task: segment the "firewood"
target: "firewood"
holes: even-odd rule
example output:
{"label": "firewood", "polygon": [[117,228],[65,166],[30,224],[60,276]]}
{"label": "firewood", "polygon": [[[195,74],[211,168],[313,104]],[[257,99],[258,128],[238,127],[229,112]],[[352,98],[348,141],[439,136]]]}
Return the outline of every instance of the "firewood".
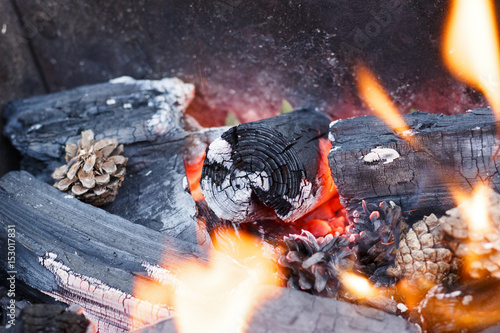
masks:
{"label": "firewood", "polygon": [[[108,213],[103,210],[81,202],[49,185],[42,182],[25,171],[8,173],[0,181],[0,249],[2,258],[7,258],[8,226],[13,225],[15,230],[16,262],[16,279],[22,281],[32,288],[43,291],[63,302],[76,304],[85,308],[87,317],[97,323],[100,328],[106,331],[113,331],[133,328],[129,318],[131,312],[139,308],[143,309],[145,322],[151,322],[170,315],[169,310],[132,297],[134,282],[137,275],[145,275],[161,267],[175,273],[181,261],[188,259],[206,263],[206,254],[193,244],[181,241]],[[12,271],[7,266],[7,260],[0,263],[5,271]],[[174,289],[176,281],[173,277],[172,284]]]}
{"label": "firewood", "polygon": [[500,187],[500,175],[497,171],[500,163],[494,156],[496,151],[496,124],[490,109],[475,109],[464,114],[448,116],[419,112],[403,115],[411,130],[405,133],[395,133],[380,120],[373,116],[367,116],[335,121],[331,123],[329,136],[333,145],[329,155],[329,162],[333,178],[342,202],[350,216],[356,210],[360,211],[362,199],[371,204],[377,204],[382,201],[394,201],[408,217],[421,218],[432,213],[441,214],[455,205],[451,189],[458,188],[470,191],[475,184],[483,182],[491,186],[498,191]]}
{"label": "firewood", "polygon": [[128,159],[127,166],[127,175],[118,195],[113,203],[104,207],[107,211],[171,236],[196,243],[195,224],[195,205],[193,199],[184,190],[183,182],[185,175],[182,156],[187,132],[183,129],[182,116],[194,93],[194,86],[175,79],[164,79],[155,81],[139,80],[123,77],[106,83],[84,86],[62,92],[11,102],[3,114],[9,119],[4,132],[23,156],[22,168],[32,173],[38,178],[53,184],[50,176],[54,170],[64,164],[65,147],[67,143],[77,144],[82,130],[94,130],[96,142],[106,137],[124,144],[125,155]]}
{"label": "firewood", "polygon": [[[278,297],[270,299],[257,308],[250,321],[245,326],[244,331],[251,333],[276,332],[294,332],[298,333],[321,332],[338,332],[369,333],[382,332],[386,333],[395,332],[418,332],[417,327],[404,319],[375,309],[332,299],[315,296],[299,291],[272,287],[264,287],[268,289],[267,294],[271,295],[277,291],[281,292]],[[161,332],[170,333],[177,332],[173,319],[167,319],[156,324],[145,327],[134,333],[157,333]]]}
{"label": "firewood", "polygon": [[317,111],[302,109],[287,114],[250,123],[245,123],[231,128],[208,147],[201,179],[201,188],[209,206],[220,218],[236,222],[246,222],[265,217],[277,217],[287,222],[293,221],[330,198],[334,191],[325,163],[322,163],[321,140],[327,136],[329,119],[327,115]]}

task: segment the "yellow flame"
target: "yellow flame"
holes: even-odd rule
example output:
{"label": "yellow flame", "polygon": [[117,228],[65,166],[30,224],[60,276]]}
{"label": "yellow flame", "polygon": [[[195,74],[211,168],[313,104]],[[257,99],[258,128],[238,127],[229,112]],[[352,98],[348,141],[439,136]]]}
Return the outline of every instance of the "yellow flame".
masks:
{"label": "yellow flame", "polygon": [[355,296],[361,299],[369,298],[378,296],[380,294],[377,288],[373,287],[369,281],[365,278],[356,274],[348,272],[344,272],[341,276],[342,285],[351,293]]}
{"label": "yellow flame", "polygon": [[[184,263],[177,274],[160,277],[161,282],[170,286],[159,287],[152,283],[135,285],[135,297],[156,303],[172,305],[173,311],[178,315],[174,318],[179,333],[185,333],[204,332],[208,333],[231,332],[242,332],[255,307],[270,297],[275,295],[263,294],[262,285],[275,284],[275,264],[264,252],[258,241],[246,235],[237,236],[232,233],[227,232],[224,236],[226,242],[232,244],[225,253],[218,251],[212,251],[208,265],[191,262]],[[224,250],[223,247],[216,250]]]}
{"label": "yellow flame", "polygon": [[453,0],[445,28],[442,52],[444,60],[448,68],[457,78],[478,89],[485,95],[494,110],[496,118],[500,120],[500,57],[497,27],[493,2],[489,0]]}
{"label": "yellow flame", "polygon": [[408,130],[409,128],[405,121],[372,72],[368,68],[363,65],[359,65],[356,70],[357,74],[357,78],[358,90],[364,102],[372,109],[374,113],[392,129],[396,132],[402,132]]}
{"label": "yellow flame", "polygon": [[467,222],[468,229],[473,233],[485,234],[491,230],[491,222],[489,216],[489,187],[480,183],[470,195],[458,190],[454,190],[453,192],[457,205]]}

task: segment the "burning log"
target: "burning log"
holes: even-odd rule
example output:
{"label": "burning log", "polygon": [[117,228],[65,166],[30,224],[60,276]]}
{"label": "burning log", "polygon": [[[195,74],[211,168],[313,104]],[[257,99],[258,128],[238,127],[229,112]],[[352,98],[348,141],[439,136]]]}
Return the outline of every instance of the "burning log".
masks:
{"label": "burning log", "polygon": [[329,199],[334,194],[334,188],[321,152],[328,149],[329,145],[324,138],[328,130],[329,119],[327,115],[317,111],[302,109],[281,116],[239,125],[230,129],[208,147],[201,179],[201,189],[209,206],[220,218],[237,222],[246,222],[265,217],[277,217],[287,222],[293,221]]}
{"label": "burning log", "polygon": [[[354,333],[397,332],[418,332],[417,327],[400,317],[371,308],[331,299],[314,296],[298,291],[280,288],[278,297],[267,301],[257,308],[249,323],[245,325],[245,332],[251,333],[264,332],[295,332],[299,333],[318,332],[350,332]],[[141,329],[135,333],[156,333],[162,332],[173,333],[177,331],[173,320],[169,319]],[[267,295],[277,292],[276,288],[268,287]]]}
{"label": "burning log", "polygon": [[[145,323],[150,323],[170,315],[168,309],[132,297],[134,282],[137,275],[147,275],[161,265],[165,271],[175,272],[180,262],[186,259],[205,262],[205,254],[199,251],[196,245],[178,240],[106,212],[103,210],[81,202],[44,183],[25,172],[11,172],[0,180],[0,242],[3,259],[7,257],[8,233],[15,229],[16,278],[31,287],[44,292],[65,303],[73,303],[85,308],[87,317],[95,322],[99,328],[108,332],[133,328]],[[137,311],[141,311],[143,322],[131,322],[129,316]],[[11,271],[4,260],[2,264],[5,271]],[[172,282],[175,288],[175,277]]]}
{"label": "burning log", "polygon": [[333,145],[329,155],[329,162],[333,178],[342,202],[350,216],[356,210],[361,211],[362,200],[375,205],[382,201],[393,201],[400,206],[405,214],[419,218],[432,213],[441,214],[455,205],[452,190],[456,188],[472,190],[475,183],[482,182],[500,191],[500,176],[497,171],[500,166],[495,156],[497,147],[496,140],[496,125],[490,109],[476,109],[461,115],[446,116],[416,112],[403,116],[410,130],[402,133],[395,133],[376,117],[368,116],[335,121],[330,126],[330,139]]}
{"label": "burning log", "polygon": [[128,157],[127,168],[127,175],[118,195],[113,203],[104,207],[107,211],[121,216],[132,222],[142,224],[152,229],[161,231],[171,236],[196,243],[195,219],[195,205],[190,195],[184,191],[183,183],[185,174],[182,158],[187,132],[183,129],[182,117],[185,109],[194,95],[194,86],[175,79],[164,79],[156,81],[136,80],[126,77],[122,77],[106,83],[79,87],[68,91],[16,101],[9,104],[4,113],[8,121],[4,131],[13,144],[23,155],[22,168],[41,179],[53,184],[50,174],[64,163],[65,145],[77,142],[82,130],[92,129],[97,141],[105,137],[115,139],[124,145],[124,156]]}

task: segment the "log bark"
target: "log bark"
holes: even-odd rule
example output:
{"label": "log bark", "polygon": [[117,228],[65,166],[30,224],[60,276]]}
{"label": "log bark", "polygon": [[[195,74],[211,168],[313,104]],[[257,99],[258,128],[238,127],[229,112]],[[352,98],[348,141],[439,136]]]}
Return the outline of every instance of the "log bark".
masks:
{"label": "log bark", "polygon": [[333,184],[328,183],[328,170],[325,174],[322,167],[321,140],[327,135],[329,119],[327,115],[316,111],[302,109],[276,117],[239,125],[230,129],[222,135],[220,139],[214,141],[208,148],[201,179],[201,189],[209,206],[220,218],[237,222],[247,222],[260,218],[276,216],[285,221],[293,221],[330,198],[333,194]]}
{"label": "log bark", "polygon": [[[375,309],[331,299],[314,296],[300,291],[271,287],[267,287],[269,296],[279,291],[279,296],[271,299],[257,307],[250,321],[245,326],[244,331],[251,333],[280,332],[310,333],[345,332],[359,333],[392,332],[418,332],[417,327],[404,319]],[[157,333],[161,332],[170,333],[177,332],[173,319],[169,319],[140,329],[135,333]]]}
{"label": "log bark", "polygon": [[[206,254],[195,245],[162,234],[108,213],[103,210],[81,202],[40,181],[28,173],[22,171],[9,173],[0,180],[0,242],[2,258],[6,258],[9,226],[15,226],[16,278],[31,287],[44,292],[65,303],[74,303],[85,308],[87,316],[106,332],[134,328],[170,315],[169,310],[132,297],[135,278],[139,275],[149,276],[162,267],[168,272],[175,273],[180,263],[187,259],[206,263]],[[129,315],[140,310],[145,314],[143,322],[131,322]],[[2,268],[6,271],[13,271],[12,267],[7,267],[7,261],[1,261]],[[170,286],[175,289],[177,281],[173,278]]]}
{"label": "log bark", "polygon": [[372,116],[361,117],[335,121],[330,125],[330,139],[333,145],[329,155],[329,162],[333,178],[342,202],[351,216],[354,210],[360,210],[362,199],[374,204],[391,200],[401,207],[408,217],[420,218],[425,214],[435,213],[440,214],[456,205],[451,190],[458,189],[469,192],[479,183],[489,184],[496,191],[500,191],[500,163],[498,157],[493,157],[499,144],[496,140],[496,124],[490,109],[475,109],[465,114],[449,116],[430,114],[419,112],[403,115],[411,130],[401,134],[396,134],[377,118]]}
{"label": "log bark", "polygon": [[114,138],[126,146],[124,155],[128,157],[127,176],[114,202],[103,209],[134,222],[196,244],[195,217],[196,212],[194,202],[190,195],[184,191],[183,183],[185,175],[182,157],[187,133],[183,127],[182,116],[194,93],[194,86],[175,79],[166,79],[155,81],[139,80],[123,77],[106,83],[85,86],[62,92],[13,102],[4,110],[8,121],[5,131],[13,144],[24,156],[22,168],[31,172],[41,179],[51,183],[50,175],[56,167],[64,164],[64,146],[69,142],[76,143],[82,130],[92,129],[96,135],[96,141],[106,137]]}

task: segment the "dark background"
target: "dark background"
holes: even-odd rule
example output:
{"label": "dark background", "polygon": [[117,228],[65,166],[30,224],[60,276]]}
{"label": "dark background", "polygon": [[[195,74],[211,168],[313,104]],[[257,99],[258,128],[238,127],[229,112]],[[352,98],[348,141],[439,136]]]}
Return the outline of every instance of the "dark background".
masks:
{"label": "dark background", "polygon": [[[448,2],[440,0],[431,1],[405,0],[198,0],[139,0],[135,1],[117,0],[0,0],[0,110],[9,100],[68,89],[80,85],[106,81],[117,76],[128,75],[138,79],[155,79],[174,76],[196,84],[198,96],[189,111],[205,126],[223,125],[227,112],[232,112],[242,121],[249,121],[278,114],[283,99],[287,99],[294,106],[316,106],[335,117],[347,117],[370,113],[358,98],[354,85],[353,64],[362,60],[374,70],[402,111],[417,109],[430,112],[457,113],[486,103],[479,94],[452,79],[443,67],[439,52],[441,33]],[[0,175],[17,166],[18,156],[3,137],[0,141]]]}

